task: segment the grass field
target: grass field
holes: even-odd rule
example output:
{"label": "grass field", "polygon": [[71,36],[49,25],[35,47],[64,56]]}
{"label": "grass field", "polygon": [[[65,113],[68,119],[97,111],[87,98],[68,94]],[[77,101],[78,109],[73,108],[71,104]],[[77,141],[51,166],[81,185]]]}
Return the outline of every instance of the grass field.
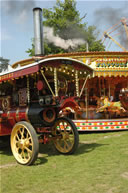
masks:
{"label": "grass field", "polygon": [[124,131],[120,132],[100,133],[80,134],[80,142],[79,147],[77,151],[74,155],[66,156],[58,154],[54,149],[53,145],[40,145],[40,151],[39,156],[37,160],[33,166],[22,166],[16,163],[15,159],[12,155],[10,148],[4,147],[0,150],[1,162],[0,168],[1,172],[1,193],[128,193],[128,131]]}

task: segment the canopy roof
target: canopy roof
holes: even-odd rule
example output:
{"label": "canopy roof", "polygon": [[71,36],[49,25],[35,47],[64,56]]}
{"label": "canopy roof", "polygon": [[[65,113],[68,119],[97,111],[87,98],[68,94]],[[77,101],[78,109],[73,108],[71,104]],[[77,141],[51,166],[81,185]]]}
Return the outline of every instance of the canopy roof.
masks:
{"label": "canopy roof", "polygon": [[[21,63],[19,62],[20,65],[15,66],[15,68],[11,68],[9,71],[5,72],[5,71],[0,74],[0,82],[9,80],[10,79],[16,79],[20,77],[25,76],[32,74],[37,73],[42,69],[48,70],[46,69],[50,68],[48,69],[51,70],[51,68],[56,68],[58,72],[65,74],[67,76],[68,74],[70,78],[71,71],[72,72],[77,71],[81,72],[79,75],[80,78],[84,74],[92,76],[94,71],[94,69],[89,66],[78,60],[66,57],[55,57],[53,58],[45,58],[32,63],[28,65],[25,65],[21,60]],[[32,59],[31,59],[32,61],[34,60]],[[26,62],[26,60],[23,61]]]}
{"label": "canopy roof", "polygon": [[25,60],[19,61],[13,64],[11,69],[6,72],[5,71],[1,73],[0,74],[0,82],[5,81],[11,79],[17,78],[21,76],[27,75],[38,72],[41,68],[45,68],[49,67],[56,68],[60,71],[64,73],[68,73],[73,70],[77,70],[81,72],[81,74],[84,72],[91,75],[100,77],[101,76],[105,76],[103,77],[110,76],[108,77],[115,76],[128,76],[128,52],[80,52],[74,53],[68,53],[52,55],[46,56],[34,57]]}

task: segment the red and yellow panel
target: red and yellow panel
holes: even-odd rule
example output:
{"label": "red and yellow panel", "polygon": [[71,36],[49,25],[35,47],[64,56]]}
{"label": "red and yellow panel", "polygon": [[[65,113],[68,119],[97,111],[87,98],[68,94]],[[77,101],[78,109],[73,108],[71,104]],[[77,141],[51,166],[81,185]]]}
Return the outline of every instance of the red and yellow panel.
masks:
{"label": "red and yellow panel", "polygon": [[127,118],[125,119],[120,119],[116,120],[118,119],[114,120],[116,119],[110,120],[74,120],[74,122],[79,132],[80,131],[96,131],[105,130],[103,131],[107,130],[105,131],[109,130],[107,131],[112,130],[128,130],[128,120]]}

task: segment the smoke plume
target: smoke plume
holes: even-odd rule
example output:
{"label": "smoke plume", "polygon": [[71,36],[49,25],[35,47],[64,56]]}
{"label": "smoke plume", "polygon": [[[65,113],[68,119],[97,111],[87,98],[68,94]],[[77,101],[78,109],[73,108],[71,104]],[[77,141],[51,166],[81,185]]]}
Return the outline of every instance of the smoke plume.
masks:
{"label": "smoke plume", "polygon": [[85,40],[84,40],[80,38],[79,38],[75,39],[77,38],[65,40],[60,37],[57,35],[55,37],[53,28],[49,27],[44,27],[44,38],[47,39],[48,42],[52,43],[56,46],[60,47],[66,50],[70,48],[71,48],[73,49],[82,44],[85,44]]}
{"label": "smoke plume", "polygon": [[[115,38],[116,40],[117,38],[118,37],[118,43],[119,41],[121,45],[123,45],[127,50],[128,48],[128,41],[126,33],[124,27],[121,22],[121,19],[124,18],[128,18],[128,2],[125,2],[123,7],[118,8],[106,7],[101,9],[101,8],[95,11],[94,15],[95,21],[95,22],[99,28],[101,25],[103,26],[105,30],[108,30],[106,29],[109,27],[106,27],[106,25],[107,26],[111,27],[116,24],[120,25],[120,27],[116,29],[115,34],[120,34],[120,35]],[[114,38],[114,33],[113,31],[112,35],[110,34],[113,38]],[[128,19],[127,22],[128,24]],[[115,29],[114,27],[113,29]]]}
{"label": "smoke plume", "polygon": [[25,23],[29,16],[29,15],[32,11],[32,10],[36,5],[35,1],[33,0],[21,0],[23,1],[19,0],[16,1],[12,0],[6,0],[8,1],[4,1],[3,4],[2,2],[3,8],[8,15],[12,16],[15,22],[18,23]]}

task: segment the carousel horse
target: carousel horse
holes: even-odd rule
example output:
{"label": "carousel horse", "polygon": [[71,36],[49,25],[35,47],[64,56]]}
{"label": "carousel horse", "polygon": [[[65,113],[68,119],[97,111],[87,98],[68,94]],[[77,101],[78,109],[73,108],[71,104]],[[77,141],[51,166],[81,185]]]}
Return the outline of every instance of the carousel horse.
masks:
{"label": "carousel horse", "polygon": [[71,113],[75,113],[74,109],[70,107],[66,107],[60,111],[59,114],[61,117],[64,116],[65,116]]}
{"label": "carousel horse", "polygon": [[60,109],[59,114],[61,117],[64,116],[69,115],[71,113],[76,114],[74,113],[78,113],[81,109],[81,108],[75,100],[74,97],[69,97],[71,98],[64,99],[64,101]]}
{"label": "carousel horse", "polygon": [[121,111],[126,112],[126,111],[122,106],[121,102],[120,101],[114,102],[110,102],[108,98],[109,97],[101,97],[100,99],[102,104],[103,102],[103,105],[102,106],[98,108],[97,113],[100,112],[106,111],[110,111],[121,112]]}
{"label": "carousel horse", "polygon": [[81,109],[79,106],[74,107],[76,108],[72,107],[66,107],[59,112],[60,117],[65,116],[71,113],[75,114],[76,113],[81,114],[78,112],[82,110]]}

